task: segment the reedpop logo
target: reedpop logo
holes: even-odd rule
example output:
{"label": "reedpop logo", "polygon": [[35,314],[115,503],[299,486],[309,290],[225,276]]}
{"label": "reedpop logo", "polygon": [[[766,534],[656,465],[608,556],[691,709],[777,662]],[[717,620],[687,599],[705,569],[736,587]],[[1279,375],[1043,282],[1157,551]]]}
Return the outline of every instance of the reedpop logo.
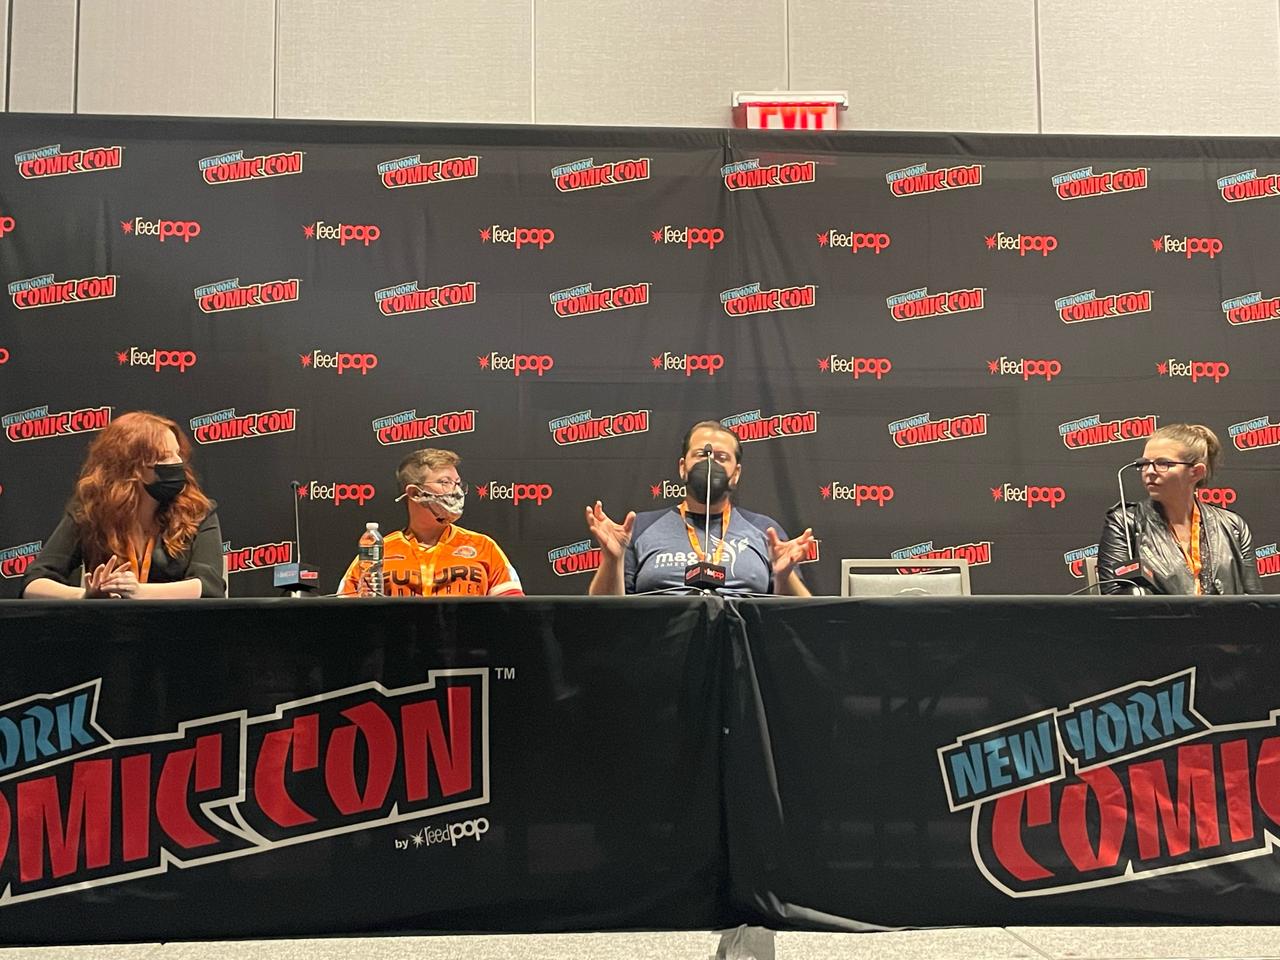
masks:
{"label": "reedpop logo", "polygon": [[985,235],[986,249],[1004,252],[1017,252],[1020,257],[1025,257],[1028,252],[1038,253],[1045,258],[1059,246],[1056,236],[1044,235],[1007,234],[1001,231],[991,235]]}
{"label": "reedpop logo", "polygon": [[852,254],[857,254],[860,250],[869,249],[876,255],[890,246],[892,241],[889,234],[881,232],[859,232],[852,229],[847,233],[842,233],[836,228],[829,228],[828,230],[817,234],[817,242],[820,247],[826,247],[831,249],[848,248]]}
{"label": "reedpop logo", "polygon": [[512,482],[505,484],[492,480],[487,483],[477,485],[474,490],[479,498],[494,501],[511,501],[514,506],[524,502],[533,501],[537,506],[541,506],[545,500],[549,500],[553,494],[553,486],[546,483]]}
{"label": "reedpop logo", "polygon": [[654,244],[668,244],[673,243],[686,245],[686,249],[691,249],[695,246],[706,245],[710,251],[725,240],[725,231],[719,227],[697,227],[693,226],[675,227],[666,225],[649,233]]}
{"label": "reedpop logo", "polygon": [[535,374],[540,378],[555,366],[555,359],[550,355],[519,354],[501,355],[494,352],[489,354],[477,356],[477,364],[481,370],[498,371],[511,371],[515,377],[519,377],[522,372]]}
{"label": "reedpop logo", "polygon": [[1166,234],[1151,241],[1154,251],[1158,253],[1181,253],[1188,261],[1196,254],[1205,254],[1211,260],[1224,250],[1222,239],[1214,237],[1195,237],[1191,236],[1175,237]]}
{"label": "reedpop logo", "polygon": [[337,352],[329,354],[319,350],[315,350],[310,353],[299,355],[299,361],[302,367],[317,370],[326,369],[335,370],[339,376],[348,370],[358,370],[363,377],[378,366],[378,357],[370,353],[355,353]]}
{"label": "reedpop logo", "polygon": [[202,231],[201,225],[198,221],[172,220],[165,219],[149,220],[142,217],[138,217],[128,220],[120,221],[121,233],[138,237],[156,237],[161,244],[168,238],[181,239],[185,245],[200,235]]}
{"label": "reedpop logo", "polygon": [[1171,358],[1155,363],[1158,377],[1189,377],[1192,383],[1211,379],[1215,384],[1230,375],[1230,366],[1226,362],[1194,360],[1183,361]]}
{"label": "reedpop logo", "polygon": [[1017,487],[1007,483],[990,489],[992,500],[997,502],[1002,501],[1006,503],[1024,503],[1029,510],[1037,503],[1047,504],[1052,509],[1066,500],[1066,490],[1060,486],[1041,486],[1025,485]]}
{"label": "reedpop logo", "polygon": [[354,502],[361,506],[376,496],[376,490],[374,484],[364,483],[322,483],[315,480],[299,485],[297,492],[299,499],[308,499],[314,502],[332,502],[336,507],[345,502]]}
{"label": "reedpop logo", "polygon": [[132,346],[126,351],[119,351],[114,354],[118,365],[140,366],[153,369],[156,373],[167,367],[176,368],[179,373],[185,373],[187,368],[196,365],[198,355],[192,350],[169,350],[154,348],[148,351]]}
{"label": "reedpop logo", "polygon": [[348,243],[361,244],[366,247],[380,238],[382,230],[375,224],[365,224],[329,223],[322,220],[318,220],[302,226],[303,235],[307,239],[317,241],[338,241],[339,246],[345,247]]}
{"label": "reedpop logo", "polygon": [[713,377],[717,371],[725,367],[725,357],[721,354],[674,354],[665,351],[663,354],[652,356],[650,362],[653,370],[683,370],[686,377],[690,377],[696,372],[704,372],[708,376]]}

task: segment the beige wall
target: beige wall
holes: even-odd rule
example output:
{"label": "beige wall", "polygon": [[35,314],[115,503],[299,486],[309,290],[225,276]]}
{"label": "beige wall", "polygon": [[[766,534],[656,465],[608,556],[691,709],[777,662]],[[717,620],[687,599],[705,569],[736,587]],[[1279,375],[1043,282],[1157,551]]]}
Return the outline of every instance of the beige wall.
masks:
{"label": "beige wall", "polygon": [[832,89],[849,91],[851,104],[844,127],[877,130],[1275,135],[1280,133],[1280,3],[1268,0],[969,0],[580,0],[0,0],[0,75],[7,77],[8,110],[83,113],[521,123],[568,123],[718,126],[729,124],[729,98],[734,89]]}

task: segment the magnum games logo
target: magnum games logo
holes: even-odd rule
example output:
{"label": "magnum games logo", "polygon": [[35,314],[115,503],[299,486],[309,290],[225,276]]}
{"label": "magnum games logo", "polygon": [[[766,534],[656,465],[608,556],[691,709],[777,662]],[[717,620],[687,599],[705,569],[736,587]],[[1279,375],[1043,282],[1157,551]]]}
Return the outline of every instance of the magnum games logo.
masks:
{"label": "magnum games logo", "polygon": [[[165,873],[172,866],[189,869],[387,825],[423,819],[489,803],[489,668],[430,670],[426,682],[391,690],[374,681],[281,704],[260,716],[236,709],[127,739],[115,739],[97,720],[101,678],[54,693],[40,693],[0,707],[0,888],[7,889],[2,906]],[[19,734],[25,728],[44,730],[40,737]]]}

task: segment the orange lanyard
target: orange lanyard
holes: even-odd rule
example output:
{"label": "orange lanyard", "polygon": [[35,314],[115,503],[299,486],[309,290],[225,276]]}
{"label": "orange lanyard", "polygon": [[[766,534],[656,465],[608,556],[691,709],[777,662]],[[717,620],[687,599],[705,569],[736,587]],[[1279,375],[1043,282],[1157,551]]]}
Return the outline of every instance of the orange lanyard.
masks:
{"label": "orange lanyard", "polygon": [[[726,539],[731,513],[731,506],[727,501],[722,514],[721,535],[711,562],[719,566]],[[698,543],[694,528],[687,518],[687,505],[683,501],[679,507],[679,511],[686,525],[686,531],[695,554],[700,561],[706,561],[706,556]],[[709,526],[709,514],[706,520]]]}
{"label": "orange lanyard", "polygon": [[[422,596],[430,596],[436,564],[436,547],[443,543],[446,531],[442,531],[441,537],[435,544],[428,546],[421,543],[410,531],[406,530],[406,539],[413,547],[418,559],[422,584]],[[425,553],[430,559],[430,567],[424,557]]]}
{"label": "orange lanyard", "polygon": [[1190,543],[1189,548],[1184,548],[1170,525],[1170,532],[1174,534],[1174,538],[1192,575],[1195,582],[1195,591],[1197,595],[1202,594],[1203,590],[1201,581],[1202,561],[1200,546],[1200,513],[1198,505],[1193,505],[1190,533]]}
{"label": "orange lanyard", "polygon": [[139,583],[147,583],[152,563],[152,556],[157,539],[153,536],[146,543],[143,555],[134,554],[131,558]]}

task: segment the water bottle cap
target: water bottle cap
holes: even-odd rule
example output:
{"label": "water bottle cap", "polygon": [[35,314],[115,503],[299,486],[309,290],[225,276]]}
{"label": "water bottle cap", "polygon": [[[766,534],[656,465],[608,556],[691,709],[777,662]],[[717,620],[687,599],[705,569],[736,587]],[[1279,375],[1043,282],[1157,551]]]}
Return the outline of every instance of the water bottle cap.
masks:
{"label": "water bottle cap", "polygon": [[366,522],[366,530],[378,530],[379,526],[378,522]]}

